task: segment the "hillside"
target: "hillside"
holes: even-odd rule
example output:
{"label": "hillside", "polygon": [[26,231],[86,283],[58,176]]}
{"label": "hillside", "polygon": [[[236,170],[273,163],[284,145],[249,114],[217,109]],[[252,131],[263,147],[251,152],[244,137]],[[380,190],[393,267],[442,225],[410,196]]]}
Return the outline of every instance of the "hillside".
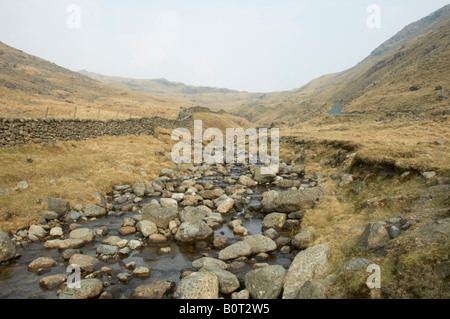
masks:
{"label": "hillside", "polygon": [[221,109],[228,110],[248,104],[253,104],[275,94],[270,93],[263,93],[240,91],[232,90],[224,88],[218,88],[206,86],[197,86],[187,85],[183,83],[169,81],[163,78],[159,79],[138,79],[108,76],[82,70],[78,72],[105,84],[164,97],[184,99],[198,105],[204,106],[217,111]]}
{"label": "hillside", "polygon": [[412,118],[421,118],[438,114],[448,108],[449,82],[448,76],[450,52],[448,46],[450,38],[450,4],[422,19],[407,26],[372,52],[367,58],[352,68],[343,72],[325,75],[314,80],[300,88],[288,92],[283,96],[263,101],[257,106],[246,105],[237,112],[249,119],[264,123],[272,122],[292,124],[305,121],[326,113],[337,103],[344,105],[342,113],[353,114],[360,114],[372,119],[405,116]]}
{"label": "hillside", "polygon": [[146,116],[156,114],[170,117],[177,116],[180,106],[194,106],[188,101],[164,97],[158,97],[135,91],[108,86],[88,77],[64,68],[40,58],[28,54],[0,42],[0,103],[1,107],[0,116],[17,117],[44,117],[47,108],[49,117],[73,117],[76,109],[76,116],[83,118],[96,118],[100,114],[100,118],[128,118],[131,111],[131,116]]}

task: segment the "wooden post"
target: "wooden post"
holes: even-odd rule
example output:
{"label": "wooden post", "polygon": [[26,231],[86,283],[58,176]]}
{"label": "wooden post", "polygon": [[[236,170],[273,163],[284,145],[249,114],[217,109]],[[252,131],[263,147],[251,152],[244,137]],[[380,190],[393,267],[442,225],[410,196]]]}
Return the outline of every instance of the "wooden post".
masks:
{"label": "wooden post", "polygon": [[100,109],[98,109],[97,121],[98,120],[100,119]]}
{"label": "wooden post", "polygon": [[47,118],[49,107],[47,107],[44,115],[44,118]]}
{"label": "wooden post", "polygon": [[77,106],[75,106],[74,109],[74,113],[73,117],[75,120],[77,111]]}

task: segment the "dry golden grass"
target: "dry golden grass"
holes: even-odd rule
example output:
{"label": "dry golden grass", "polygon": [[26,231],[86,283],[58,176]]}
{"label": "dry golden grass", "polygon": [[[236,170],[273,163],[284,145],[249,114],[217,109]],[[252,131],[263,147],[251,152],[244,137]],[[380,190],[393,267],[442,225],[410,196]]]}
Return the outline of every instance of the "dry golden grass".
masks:
{"label": "dry golden grass", "polygon": [[[159,130],[159,138],[144,135],[136,136],[112,137],[104,137],[78,142],[58,142],[55,147],[49,146],[33,145],[4,149],[0,149],[0,179],[2,188],[15,188],[18,182],[25,180],[29,184],[29,188],[23,191],[16,191],[9,195],[0,195],[0,229],[4,231],[17,230],[37,222],[37,218],[41,215],[47,207],[47,199],[51,197],[60,197],[70,200],[72,207],[79,203],[85,204],[94,200],[93,192],[107,193],[115,185],[134,183],[138,179],[152,179],[156,177],[162,167],[169,167],[174,165],[171,160],[166,157],[170,155],[170,136],[163,130]],[[133,169],[133,173],[125,172],[118,167],[122,163]],[[139,168],[144,168],[148,175],[144,176],[139,175]],[[56,179],[56,185],[49,184],[51,179]],[[27,163],[26,158],[33,158],[32,163]],[[163,151],[166,155],[160,155],[158,151]]]}
{"label": "dry golden grass", "polygon": [[[342,122],[335,124],[321,124],[317,121],[304,125],[298,129],[286,128],[280,130],[280,135],[290,135],[318,141],[337,141],[357,146],[357,159],[369,164],[382,164],[391,165],[401,170],[415,170],[422,171],[433,170],[446,171],[450,170],[450,131],[447,127],[448,120],[443,117],[441,122],[429,121],[417,121],[405,122],[397,121],[388,123],[374,122],[354,122],[348,119],[342,118]],[[442,139],[443,144],[436,143]]]}

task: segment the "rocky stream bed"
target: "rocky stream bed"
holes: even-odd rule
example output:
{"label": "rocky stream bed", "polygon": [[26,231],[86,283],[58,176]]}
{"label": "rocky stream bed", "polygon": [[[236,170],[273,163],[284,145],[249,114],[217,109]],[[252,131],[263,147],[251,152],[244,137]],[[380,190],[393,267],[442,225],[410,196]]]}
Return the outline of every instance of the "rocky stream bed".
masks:
{"label": "rocky stream bed", "polygon": [[[156,180],[141,180],[132,185],[118,185],[105,197],[98,193],[98,203],[72,208],[67,200],[56,198],[49,199],[47,208],[38,224],[16,233],[12,239],[2,237],[2,250],[13,250],[0,267],[0,298],[219,298],[279,298],[282,292],[295,294],[299,287],[289,288],[286,276],[299,250],[305,248],[310,236],[308,232],[294,237],[300,228],[302,209],[313,203],[322,193],[322,187],[318,185],[320,176],[304,176],[304,166],[282,165],[278,175],[261,175],[259,166],[205,165],[200,166],[178,167],[171,169],[163,169]],[[75,272],[69,265],[81,268],[81,288],[68,288],[67,282]],[[319,247],[315,253],[321,255],[326,265],[328,247]],[[277,194],[296,192],[283,198]],[[313,268],[324,267],[318,263]]]}

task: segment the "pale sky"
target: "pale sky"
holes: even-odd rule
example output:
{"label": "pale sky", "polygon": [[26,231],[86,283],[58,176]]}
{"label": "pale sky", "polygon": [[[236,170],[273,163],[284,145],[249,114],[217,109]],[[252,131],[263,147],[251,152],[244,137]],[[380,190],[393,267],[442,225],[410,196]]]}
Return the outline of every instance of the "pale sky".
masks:
{"label": "pale sky", "polygon": [[[110,0],[0,0],[0,40],[6,44],[74,71],[85,70],[106,75],[152,79],[161,78],[192,85],[201,85],[257,92],[266,92],[298,88],[315,78],[325,74],[342,71],[355,65],[371,53],[375,48],[409,24],[448,4],[448,0],[371,0],[321,1],[255,0],[205,1],[184,0],[146,1],[130,0],[126,1]],[[375,12],[366,10],[370,4],[376,4],[380,10],[379,19],[379,28],[368,28],[367,19]]]}

